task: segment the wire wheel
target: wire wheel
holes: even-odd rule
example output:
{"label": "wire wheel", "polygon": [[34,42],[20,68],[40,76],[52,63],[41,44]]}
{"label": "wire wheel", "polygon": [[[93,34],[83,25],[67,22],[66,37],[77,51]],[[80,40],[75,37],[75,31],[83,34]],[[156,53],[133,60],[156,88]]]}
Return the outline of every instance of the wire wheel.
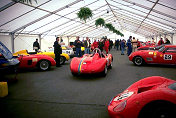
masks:
{"label": "wire wheel", "polygon": [[107,67],[106,65],[104,69],[104,70],[102,74],[104,75],[102,76],[106,76],[107,74],[107,70],[108,72]]}
{"label": "wire wheel", "polygon": [[60,64],[64,64],[66,59],[64,58],[66,57],[61,56],[60,59]]}
{"label": "wire wheel", "polygon": [[40,61],[39,65],[39,69],[44,71],[49,69],[50,65],[48,61],[47,60],[43,60],[41,61]]}
{"label": "wire wheel", "polygon": [[133,63],[138,66],[142,65],[144,62],[142,57],[137,56],[137,57],[134,58]]}

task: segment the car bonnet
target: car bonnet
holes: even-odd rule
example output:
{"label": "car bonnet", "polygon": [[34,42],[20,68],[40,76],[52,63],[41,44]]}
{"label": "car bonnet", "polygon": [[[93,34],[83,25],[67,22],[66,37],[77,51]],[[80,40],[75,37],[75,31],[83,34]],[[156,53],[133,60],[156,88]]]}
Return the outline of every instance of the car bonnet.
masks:
{"label": "car bonnet", "polygon": [[7,47],[1,42],[0,43],[0,53],[7,59],[12,59],[13,57],[12,53],[11,53]]}

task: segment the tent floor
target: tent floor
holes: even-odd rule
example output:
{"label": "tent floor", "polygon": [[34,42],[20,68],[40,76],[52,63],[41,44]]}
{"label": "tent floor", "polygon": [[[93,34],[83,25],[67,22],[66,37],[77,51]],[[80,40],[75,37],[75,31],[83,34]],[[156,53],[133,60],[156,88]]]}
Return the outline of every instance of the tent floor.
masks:
{"label": "tent floor", "polygon": [[69,62],[66,62],[66,64],[59,68],[53,67],[49,71],[43,72],[36,70],[24,70],[20,72],[17,76],[18,80],[17,82],[9,85],[9,96],[0,99],[0,108],[1,106],[0,115],[1,118],[108,118],[107,106],[111,99],[130,85],[135,82],[143,78],[151,76],[163,76],[172,79],[176,80],[176,76],[175,71],[176,70],[175,66],[147,65],[139,67],[135,66],[132,62],[129,61],[127,55],[120,55],[120,51],[113,50],[109,52],[114,55],[113,68],[108,70],[108,73],[106,77],[96,76],[82,76],[76,77],[72,76],[69,66]]}

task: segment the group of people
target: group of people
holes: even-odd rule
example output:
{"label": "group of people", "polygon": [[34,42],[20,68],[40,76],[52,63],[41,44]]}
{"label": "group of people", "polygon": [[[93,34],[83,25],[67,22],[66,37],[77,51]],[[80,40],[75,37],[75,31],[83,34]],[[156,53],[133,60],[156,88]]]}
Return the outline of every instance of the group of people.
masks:
{"label": "group of people", "polygon": [[[120,46],[121,54],[122,55],[124,55],[125,47],[127,47],[127,53],[128,57],[132,52],[132,51],[136,51],[137,48],[141,46],[141,42],[137,39],[136,41],[135,37],[130,36],[128,40],[127,41],[123,39],[121,40],[117,39],[116,41],[115,39],[115,44],[114,46],[118,51]],[[81,47],[83,47],[85,48],[84,53],[86,54],[90,54],[91,47],[91,43],[89,38],[87,36],[85,40],[81,41],[80,40],[78,35],[75,40],[74,45],[76,49],[76,55],[77,57],[81,57],[82,55]],[[110,50],[111,50],[113,45],[113,41],[107,38],[108,37],[104,37],[97,41],[96,38],[92,44],[93,48],[99,48],[102,52],[104,49],[107,55]],[[53,46],[54,48],[55,59],[56,63],[56,67],[60,67],[60,54],[62,54],[62,50],[61,46],[60,39],[59,37],[56,37],[56,41],[55,41]],[[38,42],[38,39],[36,39],[36,40],[33,44],[33,48],[37,53],[40,48],[40,46]],[[165,39],[165,43],[163,39],[164,38],[160,38],[160,39],[157,44],[158,45],[166,44],[170,44],[170,42],[166,37]]]}
{"label": "group of people", "polygon": [[158,45],[167,44],[171,44],[169,40],[167,39],[169,38],[165,38],[165,43],[163,39],[164,38],[160,38],[159,42],[158,40]]}
{"label": "group of people", "polygon": [[130,36],[128,40],[126,41],[125,39],[119,40],[120,39],[115,40],[115,45],[114,46],[118,51],[120,46],[121,54],[122,55],[124,55],[125,47],[127,47],[127,53],[128,57],[132,52],[132,51],[136,51],[137,48],[140,47],[141,43],[138,39],[135,39],[135,37]]}
{"label": "group of people", "polygon": [[102,51],[105,50],[106,54],[108,54],[110,50],[111,50],[113,45],[113,41],[109,39],[105,36],[106,37],[103,37],[99,40],[97,42],[96,38],[93,43],[93,48],[98,48]]}
{"label": "group of people", "polygon": [[[81,57],[82,55],[81,47],[84,47],[85,48],[84,53],[86,54],[90,54],[91,47],[91,43],[89,38],[87,37],[86,36],[86,40],[80,41],[79,36],[77,36],[75,41],[73,45],[75,46],[76,50],[76,55],[77,57]],[[111,49],[113,45],[113,41],[109,39],[106,38],[108,37],[104,37],[99,40],[97,42],[96,38],[92,44],[92,46],[95,50],[95,48],[99,48],[101,51],[105,50],[107,55],[108,53]]]}

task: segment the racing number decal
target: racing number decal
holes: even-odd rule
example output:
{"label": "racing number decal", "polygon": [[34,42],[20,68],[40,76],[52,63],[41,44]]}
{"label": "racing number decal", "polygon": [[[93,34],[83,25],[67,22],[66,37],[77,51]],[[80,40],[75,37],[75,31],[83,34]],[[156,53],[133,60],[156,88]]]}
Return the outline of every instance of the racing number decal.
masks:
{"label": "racing number decal", "polygon": [[172,55],[169,55],[165,54],[164,56],[164,60],[172,60]]}
{"label": "racing number decal", "polygon": [[70,54],[70,51],[66,51],[67,54]]}

